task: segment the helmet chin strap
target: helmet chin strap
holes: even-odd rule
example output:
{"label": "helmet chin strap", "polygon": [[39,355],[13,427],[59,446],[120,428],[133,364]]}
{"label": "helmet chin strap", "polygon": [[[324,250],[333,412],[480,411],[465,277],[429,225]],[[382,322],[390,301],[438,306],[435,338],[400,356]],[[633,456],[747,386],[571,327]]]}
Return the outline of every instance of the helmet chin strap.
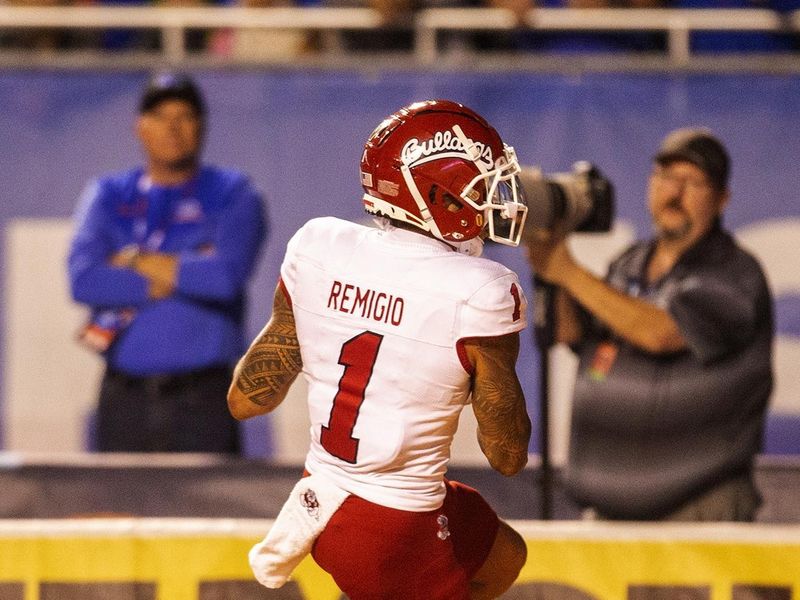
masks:
{"label": "helmet chin strap", "polygon": [[[482,254],[484,243],[482,238],[477,237],[470,240],[459,242],[440,240],[439,241],[451,247],[454,251],[471,256],[478,257]],[[396,228],[388,217],[377,215],[373,217],[373,221],[378,228],[384,231],[390,231]]]}
{"label": "helmet chin strap", "polygon": [[372,220],[378,228],[384,231],[389,231],[395,228],[388,217],[381,215],[374,215]]}

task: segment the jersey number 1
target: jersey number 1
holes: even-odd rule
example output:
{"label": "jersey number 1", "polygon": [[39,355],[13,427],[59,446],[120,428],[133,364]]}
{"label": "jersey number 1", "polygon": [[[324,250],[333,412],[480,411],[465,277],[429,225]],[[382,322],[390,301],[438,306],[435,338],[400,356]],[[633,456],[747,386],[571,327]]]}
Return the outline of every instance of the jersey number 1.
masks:
{"label": "jersey number 1", "polygon": [[359,440],[352,435],[365,395],[365,391],[371,377],[383,336],[372,332],[366,331],[346,341],[342,346],[338,363],[346,367],[339,382],[338,390],[333,400],[328,426],[322,426],[320,441],[327,452],[351,464],[356,464]]}

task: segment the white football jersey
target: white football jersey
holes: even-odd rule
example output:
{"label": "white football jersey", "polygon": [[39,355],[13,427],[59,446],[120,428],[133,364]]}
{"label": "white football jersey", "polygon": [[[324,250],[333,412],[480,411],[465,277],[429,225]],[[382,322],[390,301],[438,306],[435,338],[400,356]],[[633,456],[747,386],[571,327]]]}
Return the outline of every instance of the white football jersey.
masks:
{"label": "white football jersey", "polygon": [[504,335],[526,327],[526,301],[516,274],[497,262],[458,253],[441,241],[398,228],[376,229],[333,218],[309,220],[290,240],[281,270],[281,279],[291,299],[307,384],[312,439],[305,466],[310,473],[323,473],[342,488],[369,501],[401,510],[422,511],[438,509],[444,498],[443,478],[450,455],[450,447],[462,408],[470,401],[470,367],[460,342],[468,338]]}

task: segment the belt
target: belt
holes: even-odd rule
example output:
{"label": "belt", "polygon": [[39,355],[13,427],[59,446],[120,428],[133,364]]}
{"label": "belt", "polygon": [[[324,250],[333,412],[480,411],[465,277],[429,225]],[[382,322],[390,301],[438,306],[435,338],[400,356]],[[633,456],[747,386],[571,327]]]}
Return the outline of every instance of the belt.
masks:
{"label": "belt", "polygon": [[133,375],[108,367],[105,376],[110,379],[128,385],[145,385],[160,388],[185,386],[207,378],[225,377],[229,379],[232,375],[232,367],[225,365],[217,365],[173,374]]}

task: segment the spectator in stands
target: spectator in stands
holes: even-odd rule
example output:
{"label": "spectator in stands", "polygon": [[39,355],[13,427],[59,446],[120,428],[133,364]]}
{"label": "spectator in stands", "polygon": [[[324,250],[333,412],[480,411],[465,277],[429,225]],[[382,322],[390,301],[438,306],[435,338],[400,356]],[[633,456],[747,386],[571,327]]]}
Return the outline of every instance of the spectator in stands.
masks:
{"label": "spectator in stands", "polygon": [[[103,31],[101,42],[103,48],[111,50],[129,50],[152,51],[159,50],[163,44],[162,32],[158,29],[135,28],[137,29],[116,28]],[[87,0],[88,3],[109,6],[140,6],[144,7],[157,6],[176,8],[190,8],[208,6],[228,6],[232,0]],[[202,28],[197,29],[191,28],[184,31],[184,41],[187,51],[202,52],[207,50],[215,34],[214,30]]]}
{"label": "spectator in stands", "polygon": [[620,32],[538,32],[527,29],[526,16],[529,10],[536,7],[553,8],[654,8],[665,7],[667,0],[411,0],[322,0],[326,6],[368,6],[377,10],[383,16],[384,26],[378,31],[363,31],[347,33],[344,37],[345,47],[351,50],[410,50],[413,44],[412,19],[414,11],[427,8],[498,8],[511,10],[518,19],[520,28],[507,31],[494,30],[485,32],[462,33],[450,32],[442,38],[442,44],[452,51],[464,46],[481,50],[500,51],[574,52],[610,52],[629,51],[634,52],[663,51],[666,45],[664,33]]}
{"label": "spectator in stands", "polygon": [[[761,53],[790,52],[798,48],[797,34],[792,32],[752,31],[695,31],[690,34],[690,51],[697,53]],[[771,9],[780,14],[800,8],[800,1],[794,0],[674,0],[674,8],[703,9]]]}
{"label": "spectator in stands", "polygon": [[[557,32],[549,31],[526,35],[520,45],[531,50],[554,53],[592,53],[615,52],[654,52],[663,51],[666,46],[666,36],[660,32],[607,32],[597,31],[587,32],[573,31]],[[593,9],[600,8],[626,8],[635,9],[666,8],[670,5],[670,0],[541,0],[537,5],[543,8]]]}
{"label": "spectator in stands", "polygon": [[564,478],[567,494],[604,519],[702,521],[752,521],[761,500],[753,478],[755,456],[760,450],[766,409],[772,386],[773,308],[771,294],[760,265],[722,228],[722,217],[729,198],[729,156],[723,144],[706,129],[680,129],[667,136],[656,156],[650,180],[648,202],[656,232],[653,239],[635,243],[611,264],[606,280],[599,279],[574,261],[562,236],[539,231],[529,246],[529,259],[539,277],[557,286],[556,319],[557,339],[572,344],[580,359],[573,403],[571,442]]}
{"label": "spectator in stands", "polygon": [[371,8],[376,10],[381,16],[382,24],[379,28],[340,32],[338,39],[343,49],[348,51],[389,52],[403,51],[408,53],[413,47],[414,38],[413,29],[413,12],[417,7],[414,0],[319,0],[320,6],[335,8],[350,7]]}
{"label": "spectator in stands", "polygon": [[[161,35],[158,30],[141,28],[129,29],[113,28],[115,29],[102,30],[100,44],[103,49],[112,50],[136,50],[145,51],[158,49],[161,42]],[[98,4],[102,6],[120,7],[147,6],[151,4],[142,0],[97,0]]]}
{"label": "spectator in stands", "polygon": [[[0,30],[0,47],[54,52],[59,50],[91,47],[96,44],[97,39],[95,35],[90,32],[73,29],[43,28],[22,28],[16,29]],[[11,6],[28,7],[53,7],[68,6],[81,3],[79,1],[61,0],[8,0],[7,4]]]}
{"label": "spectator in stands", "polygon": [[194,82],[184,75],[166,74],[154,77],[141,97],[136,131],[146,157],[144,166],[99,178],[88,186],[76,210],[76,229],[69,253],[69,277],[74,300],[91,307],[91,318],[81,334],[81,340],[104,357],[107,366],[101,383],[97,424],[97,448],[101,451],[240,452],[237,423],[228,413],[225,399],[232,368],[244,346],[245,287],[267,231],[261,196],[243,173],[202,163],[200,157],[206,122],[205,102]]}
{"label": "spectator in stands", "polygon": [[[215,54],[247,61],[286,61],[314,52],[316,48],[316,37],[313,33],[297,29],[278,29],[233,28],[216,31],[212,34],[210,48]],[[239,0],[238,5],[248,8],[271,8],[296,6],[291,0]]]}

